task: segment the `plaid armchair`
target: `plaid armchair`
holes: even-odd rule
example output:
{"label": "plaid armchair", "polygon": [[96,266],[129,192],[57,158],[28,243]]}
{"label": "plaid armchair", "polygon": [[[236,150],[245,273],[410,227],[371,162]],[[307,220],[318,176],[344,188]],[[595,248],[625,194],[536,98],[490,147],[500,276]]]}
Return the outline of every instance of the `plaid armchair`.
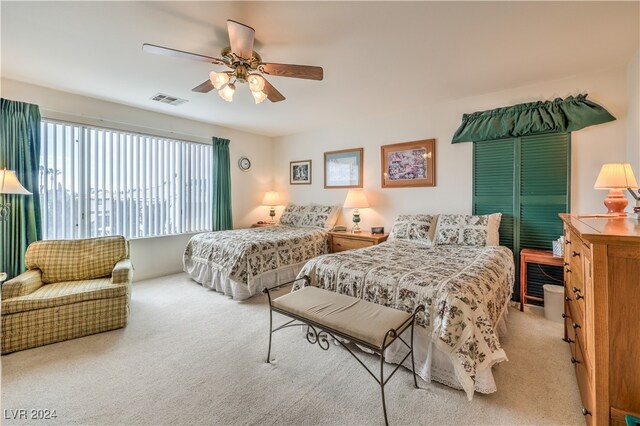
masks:
{"label": "plaid armchair", "polygon": [[28,247],[25,257],[27,271],[2,285],[1,295],[2,303],[2,354],[8,353],[124,327],[128,318],[133,268],[129,259],[128,242],[121,236],[79,240],[57,240],[35,242]]}

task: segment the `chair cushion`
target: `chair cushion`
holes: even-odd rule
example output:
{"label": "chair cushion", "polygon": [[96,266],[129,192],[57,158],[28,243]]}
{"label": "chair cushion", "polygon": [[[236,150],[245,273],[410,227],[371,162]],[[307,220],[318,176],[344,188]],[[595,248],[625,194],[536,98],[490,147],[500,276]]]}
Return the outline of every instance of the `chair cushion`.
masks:
{"label": "chair cushion", "polygon": [[110,278],[103,278],[99,279],[61,282],[45,285],[30,294],[2,301],[2,315],[11,314],[87,301],[91,300],[113,298],[119,297],[127,295],[127,285],[117,284],[112,284]]}
{"label": "chair cushion", "polygon": [[128,257],[127,243],[124,237],[119,236],[77,240],[52,240],[35,242],[29,245],[25,257],[25,262],[28,269],[40,269],[42,273],[42,283],[53,283],[65,281],[87,280],[110,276],[116,263],[122,259]]}
{"label": "chair cushion", "polygon": [[[273,307],[296,315],[300,317],[326,326],[341,333],[358,339],[378,348],[382,347],[385,335],[391,329],[396,329],[412,316],[409,313],[330,291],[308,286],[277,298],[272,303]],[[388,338],[386,343],[390,343],[394,339]]]}

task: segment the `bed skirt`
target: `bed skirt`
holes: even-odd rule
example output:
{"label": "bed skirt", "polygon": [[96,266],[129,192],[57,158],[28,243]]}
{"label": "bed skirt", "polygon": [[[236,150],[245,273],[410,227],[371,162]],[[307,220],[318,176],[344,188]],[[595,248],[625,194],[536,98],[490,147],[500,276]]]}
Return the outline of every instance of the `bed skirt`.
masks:
{"label": "bed skirt", "polygon": [[247,284],[242,283],[235,280],[226,273],[220,269],[205,263],[197,262],[190,259],[184,259],[184,271],[188,273],[191,278],[205,287],[220,292],[237,300],[245,300],[260,292],[265,288],[269,288],[286,282],[294,280],[306,262],[301,263],[284,267],[277,270],[272,270],[251,278]]}

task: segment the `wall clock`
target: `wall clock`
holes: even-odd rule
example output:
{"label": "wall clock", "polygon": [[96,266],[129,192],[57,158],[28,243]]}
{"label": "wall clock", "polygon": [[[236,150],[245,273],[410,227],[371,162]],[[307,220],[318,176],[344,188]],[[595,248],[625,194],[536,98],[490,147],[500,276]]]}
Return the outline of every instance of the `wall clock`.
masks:
{"label": "wall clock", "polygon": [[238,160],[238,164],[239,168],[243,171],[246,171],[250,169],[251,165],[251,164],[250,160],[246,157],[242,157]]}

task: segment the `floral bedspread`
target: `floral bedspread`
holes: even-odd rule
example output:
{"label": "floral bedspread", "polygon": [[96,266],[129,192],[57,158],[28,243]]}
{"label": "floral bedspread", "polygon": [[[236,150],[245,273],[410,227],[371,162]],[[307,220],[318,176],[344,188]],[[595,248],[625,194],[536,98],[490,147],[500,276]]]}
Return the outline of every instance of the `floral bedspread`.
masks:
{"label": "floral bedspread", "polygon": [[202,233],[192,237],[186,247],[183,257],[183,261],[199,262],[223,271],[235,281],[246,285],[253,278],[266,272],[301,263],[314,257],[328,252],[327,232],[316,228],[275,225],[266,227]]}
{"label": "floral bedspread", "polygon": [[[514,280],[514,263],[512,253],[507,247],[465,246],[455,245],[429,246],[407,241],[395,240],[368,248],[323,256],[311,260],[303,268],[298,277],[309,275],[312,285],[412,313],[418,304],[424,304],[426,309],[416,320],[419,325],[426,328],[435,346],[450,356],[460,383],[470,399],[474,393],[476,372],[506,359],[498,338],[496,328],[507,303],[511,297]],[[293,292],[303,285],[301,281],[296,283]]]}

